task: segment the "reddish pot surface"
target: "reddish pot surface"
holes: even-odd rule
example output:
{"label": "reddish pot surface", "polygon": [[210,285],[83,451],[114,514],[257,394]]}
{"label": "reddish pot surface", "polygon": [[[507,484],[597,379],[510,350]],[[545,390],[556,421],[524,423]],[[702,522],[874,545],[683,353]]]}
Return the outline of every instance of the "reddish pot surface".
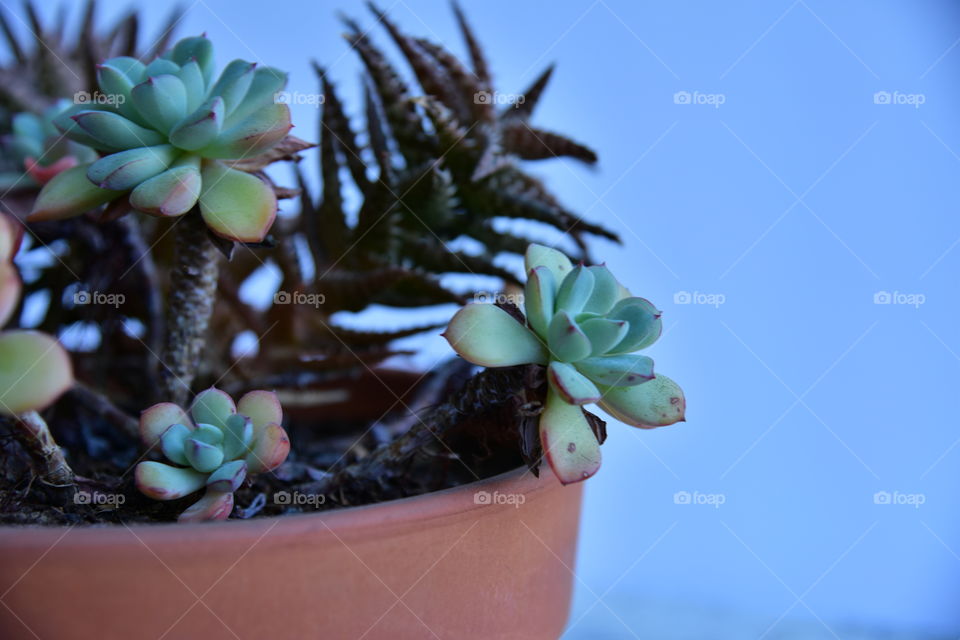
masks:
{"label": "reddish pot surface", "polygon": [[250,639],[555,638],[562,632],[569,610],[582,485],[562,486],[546,468],[538,480],[522,468],[484,481],[408,499],[323,513],[216,523],[60,528],[0,527],[0,637],[61,640],[103,638]]}

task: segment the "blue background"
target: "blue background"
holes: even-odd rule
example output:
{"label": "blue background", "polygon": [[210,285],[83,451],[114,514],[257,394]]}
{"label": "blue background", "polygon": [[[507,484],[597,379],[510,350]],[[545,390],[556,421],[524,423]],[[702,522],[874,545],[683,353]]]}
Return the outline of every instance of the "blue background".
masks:
{"label": "blue background", "polygon": [[[627,0],[570,0],[546,3],[488,0],[463,3],[487,51],[499,91],[520,92],[549,61],[559,65],[533,123],[573,134],[600,152],[596,171],[560,160],[534,167],[573,209],[620,232],[625,246],[596,243],[597,251],[632,290],[663,308],[666,333],[652,351],[659,369],[682,383],[688,398],[688,422],[652,432],[611,425],[603,470],[588,484],[569,638],[914,637],[960,633],[960,499],[956,490],[960,457],[956,393],[960,376],[957,269],[960,265],[960,180],[960,22],[956,3],[804,0],[646,3]],[[334,10],[342,9],[372,28],[374,21],[358,1],[243,3],[226,0],[188,0],[179,34],[206,32],[216,41],[221,62],[239,56],[292,70],[290,91],[316,92],[310,56],[331,68],[355,114],[360,114],[359,63],[342,39]],[[400,26],[464,52],[448,5],[428,0],[382,0]],[[316,109],[296,104],[297,135],[314,138]],[[146,24],[158,27],[169,6],[149,2]],[[427,344],[429,357],[449,355],[437,338]],[[127,2],[103,2],[104,14],[118,15]],[[879,292],[890,293],[891,304],[875,304]]]}

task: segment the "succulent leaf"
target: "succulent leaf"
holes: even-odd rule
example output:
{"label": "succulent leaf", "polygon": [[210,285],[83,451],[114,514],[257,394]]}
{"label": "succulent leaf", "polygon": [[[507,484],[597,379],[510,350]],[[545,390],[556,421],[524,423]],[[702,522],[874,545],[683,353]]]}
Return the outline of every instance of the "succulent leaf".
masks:
{"label": "succulent leaf", "polygon": [[234,460],[224,464],[211,474],[207,480],[207,486],[209,491],[213,491],[221,493],[232,493],[240,487],[246,477],[247,467],[245,460]]}
{"label": "succulent leaf", "polygon": [[573,316],[580,313],[590,298],[594,288],[594,274],[586,267],[579,265],[569,272],[560,285],[556,297],[556,310],[563,310]]}
{"label": "succulent leaf", "polygon": [[179,65],[184,66],[194,59],[202,72],[205,83],[210,84],[214,71],[213,48],[212,41],[202,36],[181,39],[169,54],[169,58]]}
{"label": "succulent leaf", "polygon": [[210,473],[220,466],[224,460],[224,453],[221,447],[205,442],[192,435],[184,440],[184,454],[191,467],[202,473]]}
{"label": "succulent leaf", "polygon": [[290,446],[289,439],[284,429],[279,424],[267,424],[258,435],[245,459],[249,473],[253,474],[270,471],[282,464],[289,454]]}
{"label": "succulent leaf", "polygon": [[600,466],[601,461],[600,446],[581,408],[567,403],[552,388],[548,393],[545,407],[540,419],[539,427],[541,444],[547,461],[561,483],[568,484],[583,481],[596,473]]}
{"label": "succulent leaf", "polygon": [[143,76],[147,78],[159,76],[159,75],[174,74],[179,71],[179,65],[172,61],[161,57],[158,57],[149,63],[144,70]]}
{"label": "succulent leaf", "polygon": [[103,157],[88,167],[86,174],[88,179],[100,188],[115,191],[128,191],[142,182],[163,172],[172,164],[178,155],[178,151],[170,145],[153,146],[133,148]]}
{"label": "succulent leaf", "polygon": [[266,425],[272,423],[281,424],[283,417],[282,407],[276,393],[271,391],[255,390],[247,393],[237,401],[237,411],[251,420],[254,430],[259,433]]}
{"label": "succulent leaf", "polygon": [[620,343],[626,335],[629,329],[629,323],[623,320],[615,320],[604,317],[595,317],[581,321],[579,325],[591,342],[591,356],[599,356],[605,354],[616,345]]}
{"label": "succulent leaf", "polygon": [[228,518],[233,509],[234,503],[234,496],[232,492],[224,493],[208,489],[203,497],[184,511],[178,518],[178,522],[183,523],[223,520]]}
{"label": "succulent leaf", "polygon": [[131,91],[131,101],[143,119],[151,123],[156,129],[164,134],[168,134],[172,128],[184,118],[188,112],[187,90],[182,80],[176,75],[166,73],[162,75],[151,76],[144,82],[133,87]]}
{"label": "succulent leaf", "polygon": [[531,243],[528,247],[525,254],[525,270],[528,274],[534,267],[543,266],[550,270],[554,277],[555,283],[562,283],[566,276],[574,268],[568,257],[560,251],[542,245]]}
{"label": "succulent leaf", "polygon": [[644,428],[651,428],[670,425],[684,420],[685,410],[685,400],[683,392],[673,380],[661,374],[657,374],[652,380],[636,386],[600,388],[604,397],[598,405],[612,416],[629,425]]}
{"label": "succulent leaf", "polygon": [[526,317],[531,327],[541,338],[546,338],[550,324],[554,314],[555,304],[555,295],[557,284],[551,271],[546,266],[539,266],[530,270],[525,287],[524,300]]}
{"label": "succulent leaf", "polygon": [[566,310],[561,309],[554,316],[548,330],[548,344],[553,358],[562,362],[573,362],[589,356],[591,349],[591,344],[589,339],[577,323]]}
{"label": "succulent leaf", "polygon": [[198,162],[173,167],[141,183],[131,192],[130,203],[135,209],[152,215],[170,217],[182,215],[188,212],[196,203],[201,192],[202,182]]}
{"label": "succulent leaf", "polygon": [[189,427],[182,423],[176,423],[168,427],[160,437],[161,450],[166,458],[175,463],[184,466],[189,464],[184,451],[185,440],[190,436],[193,430]]}
{"label": "succulent leaf", "polygon": [[203,443],[218,446],[222,444],[224,440],[224,431],[219,427],[201,422],[196,425],[196,428],[190,435]]}
{"label": "succulent leaf", "polygon": [[223,441],[222,446],[225,459],[232,460],[245,454],[253,441],[254,437],[254,424],[250,418],[241,414],[232,414],[227,419],[223,431]]}
{"label": "succulent leaf", "polygon": [[206,483],[207,476],[192,469],[171,466],[163,463],[152,461],[145,461],[138,464],[135,471],[135,481],[138,488],[145,495],[156,500],[174,500],[190,494],[204,487]]}
{"label": "succulent leaf", "polygon": [[236,413],[237,409],[232,398],[226,393],[214,387],[212,387],[197,394],[191,406],[190,412],[195,422],[210,424],[222,429],[226,427],[226,421],[229,416]]}
{"label": "succulent leaf", "polygon": [[607,386],[633,386],[645,383],[654,378],[654,363],[652,359],[646,356],[635,354],[625,354],[612,356],[591,357],[576,362],[575,366],[578,371],[596,383]]}
{"label": "succulent leaf", "polygon": [[22,284],[16,267],[7,262],[0,262],[0,326],[4,326],[15,310],[20,298],[22,288]]}
{"label": "succulent leaf", "polygon": [[594,403],[600,400],[601,393],[595,384],[570,364],[556,361],[552,361],[548,367],[547,373],[549,383],[554,391],[559,394],[566,403],[573,405],[580,405]]}
{"label": "succulent leaf", "polygon": [[452,318],[444,336],[457,353],[472,363],[489,367],[499,367],[530,363],[539,364],[546,364],[548,360],[547,353],[542,343],[532,332],[503,310],[495,306],[487,304],[471,304],[460,309]]}
{"label": "succulent leaf", "polygon": [[40,332],[25,330],[0,332],[0,415],[17,415],[26,411],[45,409],[73,384],[72,366],[67,351],[53,338]]}
{"label": "succulent leaf", "polygon": [[606,266],[592,266],[587,268],[594,277],[593,289],[589,298],[584,306],[583,311],[603,315],[607,314],[621,298],[620,291],[620,284]]}
{"label": "succulent leaf", "polygon": [[191,419],[183,409],[174,403],[165,402],[156,404],[141,412],[139,423],[139,430],[141,441],[146,448],[151,448],[161,441],[162,435],[174,424],[192,425]]}
{"label": "succulent leaf", "polygon": [[270,104],[253,112],[236,122],[230,121],[212,144],[202,149],[201,153],[207,158],[238,159],[253,157],[271,148],[284,139],[292,126],[289,108],[287,104]]}
{"label": "succulent leaf", "polygon": [[287,73],[271,67],[258,67],[254,73],[252,82],[242,102],[233,108],[229,118],[231,122],[238,122],[254,111],[275,102],[277,93],[283,89],[287,82]]}
{"label": "succulent leaf", "polygon": [[185,117],[172,128],[169,135],[170,142],[178,148],[190,151],[196,151],[208,145],[217,138],[221,131],[224,119],[224,99],[216,95],[205,102],[193,112]]}
{"label": "succulent leaf", "polygon": [[629,322],[629,329],[622,341],[612,348],[608,353],[626,353],[643,349],[653,344],[660,336],[662,329],[661,313],[648,301],[642,298],[632,297],[620,300],[613,308],[607,316],[608,318],[623,320]]}
{"label": "succulent leaf", "polygon": [[122,195],[120,191],[99,188],[87,178],[87,173],[91,165],[79,165],[60,173],[47,183],[40,192],[27,219],[31,222],[58,220],[79,215],[93,209]]}
{"label": "succulent leaf", "polygon": [[218,162],[211,162],[202,169],[202,188],[199,201],[202,216],[208,227],[219,236],[243,242],[259,242],[263,240],[276,218],[277,204],[274,191],[257,177],[225,166]]}
{"label": "succulent leaf", "polygon": [[225,115],[229,116],[243,100],[251,85],[257,64],[237,59],[229,63],[224,69],[210,92],[210,96],[219,96],[223,98]]}
{"label": "succulent leaf", "polygon": [[142,125],[144,121],[133,105],[131,98],[131,92],[135,84],[123,70],[108,60],[106,63],[97,66],[97,76],[98,84],[102,93],[112,99],[113,103],[117,105],[117,109],[121,114]]}
{"label": "succulent leaf", "polygon": [[145,128],[133,122],[122,115],[108,111],[98,110],[86,110],[73,115],[73,119],[82,130],[96,141],[95,148],[110,151],[116,151],[138,147],[148,147],[162,144],[166,142],[165,137],[159,132]]}
{"label": "succulent leaf", "polygon": [[186,94],[187,100],[185,113],[192,113],[201,105],[205,98],[206,92],[205,81],[199,65],[196,60],[192,60],[182,66],[177,74],[184,86]]}

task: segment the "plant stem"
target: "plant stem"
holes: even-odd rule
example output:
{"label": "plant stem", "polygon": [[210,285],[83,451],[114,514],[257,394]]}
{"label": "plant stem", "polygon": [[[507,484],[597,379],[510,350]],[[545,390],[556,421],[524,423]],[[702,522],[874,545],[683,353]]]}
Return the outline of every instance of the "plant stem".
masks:
{"label": "plant stem", "polygon": [[[519,417],[515,409],[523,393],[526,367],[483,369],[461,387],[413,421],[408,430],[389,445],[382,446],[360,460],[343,468],[322,483],[320,491],[341,496],[349,504],[359,504],[411,495],[441,488],[447,480],[438,472],[437,458],[447,458],[454,454],[451,444],[459,436],[475,441],[475,433],[460,432],[468,427],[469,422],[497,415],[499,419],[487,420],[481,427],[491,439],[517,443]],[[418,464],[418,459],[434,472],[418,473],[410,472]],[[418,482],[422,486],[410,486]],[[502,441],[499,446],[506,448]]]}
{"label": "plant stem", "polygon": [[40,480],[48,485],[59,486],[67,486],[74,484],[74,473],[66,461],[61,450],[55,441],[46,423],[36,411],[28,411],[12,419],[14,435],[28,454]]}
{"label": "plant stem", "polygon": [[198,210],[194,209],[182,217],[175,225],[175,265],[171,275],[165,329],[166,334],[160,374],[160,399],[182,405],[186,403],[199,365],[216,296],[220,252],[208,237],[208,232]]}

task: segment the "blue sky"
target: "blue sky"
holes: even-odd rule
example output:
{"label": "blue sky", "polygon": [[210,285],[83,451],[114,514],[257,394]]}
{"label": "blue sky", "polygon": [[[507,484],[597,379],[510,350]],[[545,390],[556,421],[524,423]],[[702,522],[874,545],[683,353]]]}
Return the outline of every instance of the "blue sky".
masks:
{"label": "blue sky", "polygon": [[[603,469],[588,485],[576,579],[577,591],[568,637],[704,637],[702,629],[669,622],[700,619],[719,637],[845,636],[866,628],[865,638],[887,629],[956,635],[960,630],[960,469],[960,432],[955,400],[960,374],[958,306],[960,159],[960,22],[956,3],[798,0],[738,2],[636,2],[628,0],[568,0],[550,3],[464,0],[463,5],[488,53],[500,92],[519,92],[551,61],[559,65],[534,123],[571,134],[594,147],[602,158],[596,170],[554,160],[535,167],[570,207],[619,231],[625,244],[596,243],[597,252],[636,294],[652,299],[664,312],[666,334],[652,351],[659,369],[682,383],[688,398],[688,422],[651,432],[611,424]],[[335,11],[342,10],[373,26],[361,2],[290,2],[261,5],[223,0],[189,0],[179,33],[207,32],[216,41],[221,62],[239,56],[291,70],[291,91],[315,92],[310,57],[328,66],[359,115],[358,62],[341,37]],[[428,0],[382,0],[400,26],[464,52],[447,4]],[[294,111],[300,137],[313,137],[317,109],[297,104]],[[158,25],[166,9],[151,2],[145,9],[148,24]],[[128,3],[108,0],[103,13],[118,13]]]}

